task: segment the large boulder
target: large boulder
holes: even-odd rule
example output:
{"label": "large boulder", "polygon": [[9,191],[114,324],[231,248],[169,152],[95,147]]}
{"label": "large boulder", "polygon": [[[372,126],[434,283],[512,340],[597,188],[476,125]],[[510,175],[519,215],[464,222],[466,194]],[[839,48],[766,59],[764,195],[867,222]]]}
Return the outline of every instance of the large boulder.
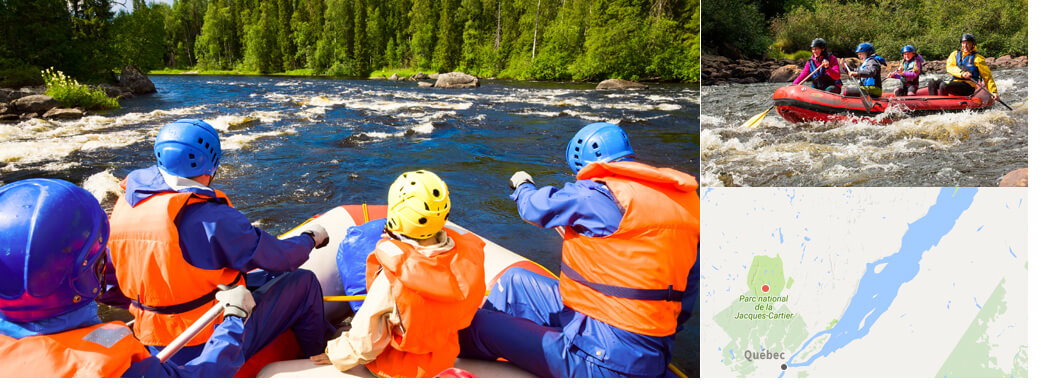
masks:
{"label": "large boulder", "polygon": [[13,102],[16,111],[23,113],[43,113],[59,105],[58,101],[47,95],[30,95],[18,99]]}
{"label": "large boulder", "polygon": [[9,110],[8,105],[7,103],[1,102],[0,103],[0,115],[4,115],[8,113]]}
{"label": "large boulder", "polygon": [[157,92],[154,85],[139,69],[132,65],[128,65],[123,68],[119,82],[120,86],[131,91],[134,95],[143,95]]}
{"label": "large boulder", "polygon": [[609,79],[600,82],[595,89],[600,90],[610,90],[633,89],[647,89],[649,86],[639,83],[625,80],[617,79]]}
{"label": "large boulder", "polygon": [[442,74],[438,77],[434,87],[439,88],[477,88],[480,84],[479,80],[477,77],[460,72],[450,72],[452,73]]}
{"label": "large boulder", "polygon": [[395,73],[393,74],[386,79],[393,81],[397,81],[401,79],[400,78],[397,73]]}
{"label": "large boulder", "polygon": [[422,82],[422,81],[417,83],[418,87],[424,88],[433,87],[434,84],[429,82]]}
{"label": "large boulder", "polygon": [[83,111],[77,108],[52,108],[42,115],[43,119],[76,119],[80,118],[84,115]]}
{"label": "large boulder", "polygon": [[784,65],[772,71],[770,75],[768,80],[771,82],[790,82],[794,81],[799,74],[800,70],[798,66],[794,65]]}
{"label": "large boulder", "polygon": [[408,79],[412,81],[429,79],[428,75],[422,72],[417,72],[417,73],[413,75]]}

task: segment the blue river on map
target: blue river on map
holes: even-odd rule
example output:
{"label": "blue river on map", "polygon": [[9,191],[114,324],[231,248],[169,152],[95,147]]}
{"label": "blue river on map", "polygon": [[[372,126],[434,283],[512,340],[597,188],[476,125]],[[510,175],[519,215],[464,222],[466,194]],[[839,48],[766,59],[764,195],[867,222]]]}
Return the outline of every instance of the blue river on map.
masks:
{"label": "blue river on map", "polygon": [[[953,228],[956,222],[972,203],[978,188],[942,188],[936,200],[923,217],[909,224],[908,228],[902,239],[901,247],[896,253],[867,264],[865,272],[847,308],[834,327],[817,333],[808,339],[786,362],[788,367],[803,367],[811,365],[817,358],[825,357],[854,341],[865,337],[879,317],[889,309],[896,297],[901,286],[910,281],[919,273],[923,253],[936,246]],[[804,349],[820,337],[828,337],[821,349],[803,361],[794,362]],[[779,377],[785,376],[783,370]]]}

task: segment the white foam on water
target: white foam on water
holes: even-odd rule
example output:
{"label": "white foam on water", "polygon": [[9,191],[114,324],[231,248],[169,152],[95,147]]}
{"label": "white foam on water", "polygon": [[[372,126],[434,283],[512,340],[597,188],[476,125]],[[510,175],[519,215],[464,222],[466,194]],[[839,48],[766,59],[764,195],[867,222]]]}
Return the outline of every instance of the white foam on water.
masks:
{"label": "white foam on water", "polygon": [[485,114],[479,114],[472,118],[473,120],[478,121],[485,121],[487,118]]}
{"label": "white foam on water", "polygon": [[296,135],[299,133],[293,128],[283,128],[285,129],[271,130],[273,131],[254,133],[243,133],[226,136],[222,136],[221,143],[221,149],[226,152],[230,150],[238,150],[260,139],[283,136]]}
{"label": "white foam on water", "polygon": [[258,118],[262,123],[272,123],[280,120],[283,115],[282,111],[255,111],[251,113],[251,116]]}
{"label": "white foam on water", "polygon": [[119,185],[120,179],[114,176],[109,169],[92,175],[83,182],[81,186],[93,195],[100,203],[106,201],[110,193],[116,197],[124,193],[123,189]]}
{"label": "white foam on water", "polygon": [[[89,151],[108,148],[121,148],[143,140],[154,138],[161,126],[161,122],[151,126],[138,126],[143,123],[158,121],[170,116],[182,116],[201,112],[205,106],[195,106],[169,110],[155,110],[143,113],[129,113],[115,117],[89,115],[72,121],[58,120],[54,121],[36,118],[11,125],[0,125],[0,161],[10,163],[6,169],[15,170],[22,164],[37,163],[49,160],[59,160],[76,151]],[[49,163],[45,169],[65,169],[74,162]],[[130,127],[130,129],[108,132],[109,128]]]}
{"label": "white foam on water", "polygon": [[411,130],[417,133],[422,134],[431,134],[435,128],[433,122],[425,122],[418,125],[412,127]]}
{"label": "white foam on water", "polygon": [[725,124],[726,120],[723,118],[712,115],[702,114],[700,117],[700,123],[702,128],[709,127],[716,127]]}
{"label": "white foam on water", "polygon": [[683,107],[677,104],[660,104],[654,107],[655,110],[664,111],[673,111],[682,109]]}
{"label": "white foam on water", "polygon": [[224,115],[214,118],[206,119],[206,122],[221,132],[237,131],[251,126],[261,122],[259,118],[253,116],[243,115],[245,116],[235,115]]}

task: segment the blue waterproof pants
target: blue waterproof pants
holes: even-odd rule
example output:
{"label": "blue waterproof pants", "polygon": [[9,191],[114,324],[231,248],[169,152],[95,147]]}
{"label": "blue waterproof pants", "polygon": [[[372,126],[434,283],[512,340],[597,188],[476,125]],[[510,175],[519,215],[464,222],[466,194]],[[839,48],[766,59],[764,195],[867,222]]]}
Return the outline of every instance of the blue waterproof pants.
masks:
{"label": "blue waterproof pants", "polygon": [[[293,330],[304,356],[312,356],[324,352],[327,340],[336,329],[325,320],[321,287],[315,275],[309,270],[296,270],[279,275],[252,292],[256,306],[244,325],[242,346],[245,359],[248,359],[286,330]],[[201,344],[196,346],[182,348],[179,352],[172,356],[169,361],[184,364],[200,356],[206,344]],[[149,346],[150,353],[157,354],[163,347]],[[225,323],[217,324],[218,332]]]}
{"label": "blue waterproof pants", "polygon": [[459,332],[461,357],[491,360],[501,357],[526,370],[541,377],[659,377],[664,375],[672,345],[673,337],[655,337],[640,335],[617,329],[564,306],[559,291],[558,281],[524,269],[510,269],[505,272],[492,290],[483,308],[478,311],[469,327]]}

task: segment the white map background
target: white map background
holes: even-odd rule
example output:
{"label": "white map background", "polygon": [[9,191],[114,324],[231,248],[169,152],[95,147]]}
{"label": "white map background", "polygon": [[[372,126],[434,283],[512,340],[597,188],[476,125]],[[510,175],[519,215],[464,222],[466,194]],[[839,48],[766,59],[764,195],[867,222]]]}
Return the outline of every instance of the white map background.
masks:
{"label": "white map background", "polygon": [[[702,313],[701,369],[703,377],[778,377],[783,371],[786,377],[942,377],[941,369],[998,286],[1003,285],[1005,310],[984,322],[985,336],[973,341],[983,353],[961,353],[951,358],[974,360],[963,363],[983,365],[981,371],[964,371],[964,376],[1013,376],[1016,359],[1020,359],[1025,371],[1027,335],[1026,298],[1026,242],[1026,189],[981,188],[950,232],[922,256],[918,276],[900,287],[896,300],[865,336],[806,366],[782,371],[778,360],[755,361],[755,371],[739,373],[725,348],[732,340],[724,328],[740,320],[718,322],[714,317],[747,291],[747,269],[756,255],[782,258],[785,277],[795,281],[783,294],[791,296],[787,308],[804,319],[808,336],[825,329],[845,311],[867,264],[897,252],[909,223],[919,220],[937,200],[939,188],[714,188],[703,193],[703,220],[713,222],[702,227],[701,309]],[[743,349],[734,352],[741,361]]]}

